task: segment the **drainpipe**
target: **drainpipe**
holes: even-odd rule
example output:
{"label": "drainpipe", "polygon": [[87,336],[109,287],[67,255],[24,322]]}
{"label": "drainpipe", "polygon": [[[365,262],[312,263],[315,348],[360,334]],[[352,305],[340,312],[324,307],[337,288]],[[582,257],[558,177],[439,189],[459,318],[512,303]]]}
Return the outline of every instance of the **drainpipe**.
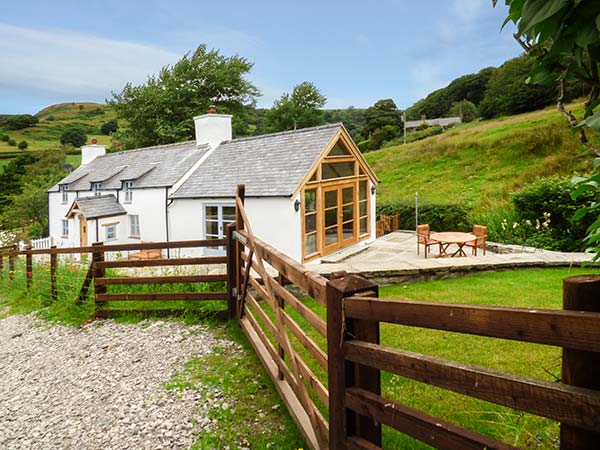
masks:
{"label": "drainpipe", "polygon": [[95,221],[96,234],[96,238],[95,242],[99,242],[99,231],[98,218],[96,218]]}
{"label": "drainpipe", "polygon": [[[169,189],[167,186],[165,189],[165,222],[166,238],[166,242],[169,242],[169,223],[168,208],[173,202],[173,200],[168,198],[168,193]],[[167,248],[167,258],[170,258],[170,250],[171,249]]]}

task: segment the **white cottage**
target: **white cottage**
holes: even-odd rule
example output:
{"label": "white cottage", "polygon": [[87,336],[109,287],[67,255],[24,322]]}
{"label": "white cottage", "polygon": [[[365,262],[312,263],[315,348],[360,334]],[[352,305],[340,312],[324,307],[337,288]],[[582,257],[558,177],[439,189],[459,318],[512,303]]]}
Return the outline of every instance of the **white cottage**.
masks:
{"label": "white cottage", "polygon": [[197,140],[187,142],[106,154],[103,145],[82,146],[82,165],[49,190],[50,234],[58,246],[84,246],[99,241],[119,243],[220,238],[224,236],[226,224],[235,221],[235,194],[238,183],[246,184],[246,209],[255,234],[281,251],[301,262],[316,261],[326,255],[375,238],[375,200],[377,179],[342,124],[335,124],[232,140],[230,115],[210,113],[195,118]]}

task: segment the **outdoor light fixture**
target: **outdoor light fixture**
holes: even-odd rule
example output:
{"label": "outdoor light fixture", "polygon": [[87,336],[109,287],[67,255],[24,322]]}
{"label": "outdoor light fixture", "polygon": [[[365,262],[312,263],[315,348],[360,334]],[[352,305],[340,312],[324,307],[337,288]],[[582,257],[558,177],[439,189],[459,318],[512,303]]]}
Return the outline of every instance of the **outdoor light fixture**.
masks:
{"label": "outdoor light fixture", "polygon": [[371,187],[371,194],[374,195],[376,191],[376,188],[373,184]]}
{"label": "outdoor light fixture", "polygon": [[299,211],[301,203],[299,199],[296,199],[294,203],[294,208],[296,212]]}

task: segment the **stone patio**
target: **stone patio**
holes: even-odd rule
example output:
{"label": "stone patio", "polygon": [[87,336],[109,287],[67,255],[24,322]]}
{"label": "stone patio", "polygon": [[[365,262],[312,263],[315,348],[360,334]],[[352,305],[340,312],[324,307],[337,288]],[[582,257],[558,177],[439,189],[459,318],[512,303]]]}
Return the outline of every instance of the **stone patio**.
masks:
{"label": "stone patio", "polygon": [[485,257],[479,248],[477,256],[471,256],[471,249],[467,249],[467,257],[437,257],[438,251],[435,245],[431,247],[431,254],[425,259],[422,245],[418,256],[415,232],[397,231],[380,238],[369,244],[356,247],[350,251],[336,253],[323,259],[320,264],[310,265],[313,270],[323,274],[339,271],[360,274],[381,284],[397,283],[454,277],[480,271],[496,271],[517,268],[531,268],[580,266],[582,262],[592,260],[593,254],[588,253],[564,253],[520,246],[510,246],[488,242]]}

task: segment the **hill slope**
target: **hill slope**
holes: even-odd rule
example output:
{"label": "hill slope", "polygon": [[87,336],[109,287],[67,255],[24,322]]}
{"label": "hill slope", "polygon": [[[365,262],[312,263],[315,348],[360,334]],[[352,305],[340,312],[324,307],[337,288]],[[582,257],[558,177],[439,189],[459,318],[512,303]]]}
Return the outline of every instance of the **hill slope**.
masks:
{"label": "hill slope", "polygon": [[[462,125],[440,135],[405,145],[386,148],[364,155],[382,181],[378,189],[378,204],[414,202],[415,192],[419,192],[420,201],[426,203],[465,203],[473,207],[474,213],[506,207],[510,201],[510,193],[519,189],[538,178],[556,175],[567,177],[591,170],[594,154],[579,144],[562,115],[554,107],[543,110],[491,120]],[[579,104],[569,105],[577,112],[583,107]]]}
{"label": "hill slope", "polygon": [[[87,132],[89,139],[96,137],[101,144],[110,144],[110,137],[101,134],[100,127],[105,123],[116,118],[114,111],[108,106],[95,103],[64,103],[47,107],[35,115],[39,120],[38,125],[20,130],[0,130],[0,134],[7,134],[18,143],[24,140],[28,142],[30,151],[41,151],[60,147],[60,137],[67,126],[75,124],[81,125]],[[21,151],[13,146],[9,146],[7,142],[0,141],[0,157],[10,157]]]}

